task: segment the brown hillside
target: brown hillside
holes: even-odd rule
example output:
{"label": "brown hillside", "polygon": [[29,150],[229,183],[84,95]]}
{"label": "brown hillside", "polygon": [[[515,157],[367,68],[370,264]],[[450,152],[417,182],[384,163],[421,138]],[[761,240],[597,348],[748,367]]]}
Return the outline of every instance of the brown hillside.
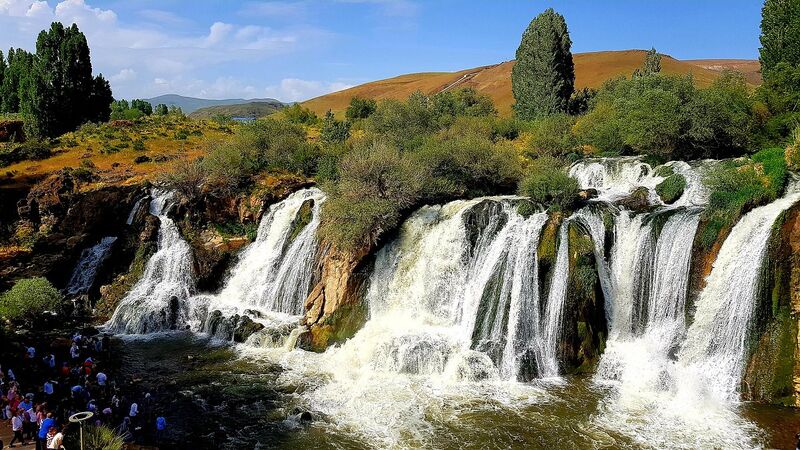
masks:
{"label": "brown hillside", "polygon": [[[513,103],[511,88],[511,72],[514,62],[508,61],[500,64],[469,69],[457,72],[445,72],[409,74],[368,83],[306,101],[302,104],[321,116],[328,110],[341,113],[347,106],[353,96],[378,99],[404,99],[417,90],[430,95],[446,89],[470,86],[490,96],[501,114],[509,114]],[[576,88],[588,87],[597,88],[609,79],[622,75],[628,76],[643,63],[646,52],[641,50],[626,50],[574,54],[576,72]],[[757,80],[752,76],[753,64],[757,65],[758,61],[749,61],[739,60],[735,65],[729,60],[681,61],[665,55],[662,60],[662,72],[683,75],[692,73],[699,86],[707,86],[725,69],[743,70],[750,83],[757,84]]]}
{"label": "brown hillside", "polygon": [[762,82],[760,61],[756,60],[728,59],[708,59],[706,60],[687,60],[686,62],[711,70],[716,71],[734,70],[743,73],[749,84],[758,85]]}

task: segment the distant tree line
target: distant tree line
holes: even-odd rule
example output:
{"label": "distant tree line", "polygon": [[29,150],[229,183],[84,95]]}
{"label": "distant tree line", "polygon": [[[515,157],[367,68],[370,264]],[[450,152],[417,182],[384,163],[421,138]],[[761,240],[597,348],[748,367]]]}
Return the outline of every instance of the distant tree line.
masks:
{"label": "distant tree line", "polygon": [[111,88],[107,80],[101,75],[93,76],[89,47],[85,36],[75,24],[67,28],[59,22],[53,22],[49,30],[40,31],[36,44],[36,53],[32,54],[22,49],[10,49],[5,57],[0,51],[0,113],[17,113],[23,116],[27,135],[42,137],[54,137],[75,129],[85,122],[101,122],[109,120],[110,106],[113,99]]}
{"label": "distant tree line", "polygon": [[154,108],[151,103],[141,99],[135,99],[130,102],[126,100],[117,100],[112,102],[110,120],[135,120],[145,116],[150,116],[155,114],[157,116],[166,116],[171,114],[176,115],[183,115],[182,108],[173,105],[168,107],[166,104],[159,104]]}

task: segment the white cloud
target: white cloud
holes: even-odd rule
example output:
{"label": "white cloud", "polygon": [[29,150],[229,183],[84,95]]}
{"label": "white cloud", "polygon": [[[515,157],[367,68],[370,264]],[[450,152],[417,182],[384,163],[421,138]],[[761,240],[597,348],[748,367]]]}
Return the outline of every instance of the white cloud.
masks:
{"label": "white cloud", "polygon": [[117,82],[121,83],[133,81],[137,79],[137,75],[136,71],[130,68],[121,69],[120,72],[114,75],[109,78],[111,82]]}
{"label": "white cloud", "polygon": [[392,17],[411,17],[416,16],[418,9],[418,5],[410,0],[335,0],[342,3],[367,4],[372,4],[380,6],[384,15]]}
{"label": "white cloud", "polygon": [[136,12],[139,16],[149,21],[164,25],[176,26],[177,25],[184,25],[190,23],[189,20],[174,13],[167,11],[155,9],[147,9]]}
{"label": "white cloud", "polygon": [[352,87],[352,85],[341,82],[327,82],[321,81],[305,80],[294,78],[286,78],[281,81],[279,85],[268,87],[265,91],[267,97],[275,98],[285,102],[303,101],[312,98]]}
{"label": "white cloud", "polygon": [[[0,44],[34,50],[36,36],[40,30],[48,28],[51,21],[60,21],[66,25],[75,22],[86,35],[91,49],[93,66],[96,73],[114,74],[109,77],[116,95],[122,97],[143,96],[153,90],[164,94],[168,88],[189,95],[228,96],[230,92],[239,95],[263,93],[264,86],[255,87],[224,77],[212,80],[201,80],[203,73],[238,64],[252,64],[300,51],[318,48],[330,39],[330,33],[314,27],[293,25],[282,28],[273,28],[255,24],[213,23],[203,32],[190,33],[185,30],[177,31],[172,27],[142,22],[142,18],[163,23],[181,19],[170,12],[158,10],[143,10],[122,21],[114,10],[96,7],[87,0],[63,0],[59,2],[35,0],[0,0]],[[276,14],[282,7],[285,13],[290,10],[289,6],[269,5]],[[135,60],[136,70],[130,68]],[[164,83],[152,81],[158,79]]]}

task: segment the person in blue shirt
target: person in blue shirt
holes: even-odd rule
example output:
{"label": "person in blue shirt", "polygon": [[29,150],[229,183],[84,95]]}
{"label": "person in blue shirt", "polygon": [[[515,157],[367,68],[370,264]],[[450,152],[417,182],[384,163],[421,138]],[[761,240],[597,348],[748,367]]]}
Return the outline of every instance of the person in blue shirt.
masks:
{"label": "person in blue shirt", "polygon": [[47,446],[46,443],[47,439],[47,435],[51,427],[55,427],[57,424],[55,420],[52,416],[52,413],[48,413],[46,417],[43,421],[40,427],[37,435],[36,448],[38,450],[45,450]]}

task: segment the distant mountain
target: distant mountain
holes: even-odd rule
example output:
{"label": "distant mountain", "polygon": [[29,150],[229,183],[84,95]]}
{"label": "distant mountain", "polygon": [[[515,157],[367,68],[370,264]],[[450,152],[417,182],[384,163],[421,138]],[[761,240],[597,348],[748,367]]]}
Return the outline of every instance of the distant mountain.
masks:
{"label": "distant mountain", "polygon": [[165,104],[168,106],[175,106],[180,107],[185,114],[191,114],[199,109],[212,106],[229,105],[251,103],[253,102],[275,104],[278,108],[283,107],[283,103],[275,99],[266,98],[264,99],[227,99],[217,100],[188,97],[172,94],[167,94],[145,100],[151,103],[154,107],[158,104]]}
{"label": "distant mountain", "polygon": [[228,105],[218,105],[201,108],[189,114],[189,117],[196,119],[208,119],[216,115],[224,115],[232,117],[255,118],[263,117],[271,114],[287,106],[279,101],[272,102],[252,101],[252,102]]}

